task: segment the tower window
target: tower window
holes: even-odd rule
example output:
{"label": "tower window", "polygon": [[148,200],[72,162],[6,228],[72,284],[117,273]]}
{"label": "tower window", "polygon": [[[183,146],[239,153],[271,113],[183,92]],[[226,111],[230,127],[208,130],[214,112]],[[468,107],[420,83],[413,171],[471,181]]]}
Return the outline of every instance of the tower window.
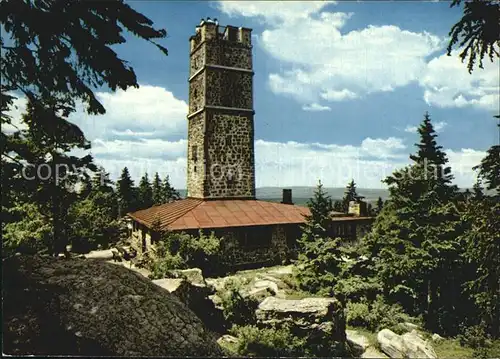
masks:
{"label": "tower window", "polygon": [[195,162],[197,162],[198,158],[197,153],[198,155],[197,150],[197,146],[195,145],[193,145],[191,149],[192,149],[192,160]]}

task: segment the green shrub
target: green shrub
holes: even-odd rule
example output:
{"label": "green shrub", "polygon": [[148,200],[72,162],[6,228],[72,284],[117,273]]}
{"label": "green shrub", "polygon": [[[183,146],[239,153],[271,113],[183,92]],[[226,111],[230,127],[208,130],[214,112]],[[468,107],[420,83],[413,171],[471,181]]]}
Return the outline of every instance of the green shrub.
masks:
{"label": "green shrub", "polygon": [[194,237],[184,233],[164,233],[159,241],[155,244],[155,255],[149,259],[144,261],[143,266],[147,268],[152,272],[154,278],[164,278],[169,270],[176,269],[195,268],[200,268],[205,276],[219,275],[226,273],[225,257],[218,238],[213,233],[209,236],[204,235],[200,230],[199,237]]}
{"label": "green shrub", "polygon": [[238,337],[237,354],[244,356],[274,357],[279,356],[302,356],[306,355],[305,343],[305,339],[300,339],[292,335],[288,329],[271,329],[265,328],[261,329],[254,326],[236,326],[232,328],[231,333]]}
{"label": "green shrub", "polygon": [[233,281],[229,281],[225,284],[222,296],[223,315],[227,322],[236,325],[251,325],[256,323],[256,318],[255,311],[258,306],[258,301],[250,297],[243,297],[240,292],[240,287]]}
{"label": "green shrub", "polygon": [[354,275],[346,278],[338,280],[335,288],[335,292],[337,295],[341,294],[346,301],[352,301],[357,302],[363,299],[370,300],[372,301],[376,299],[376,296],[380,294],[382,290],[382,286],[374,277],[368,278],[363,277],[358,275]]}
{"label": "green shrub", "polygon": [[461,333],[457,337],[461,346],[465,346],[474,349],[473,356],[479,359],[485,359],[489,357],[489,352],[488,347],[490,346],[490,342],[485,330],[485,326],[483,323],[482,325],[468,326],[461,326]]}
{"label": "green shrub", "polygon": [[185,261],[178,255],[180,254],[173,255],[167,252],[162,257],[150,261],[148,267],[151,272],[150,279],[159,279],[166,278],[170,277],[169,270],[176,269],[183,269],[187,268]]}
{"label": "green shrub", "polygon": [[353,326],[363,327],[372,331],[376,331],[387,328],[399,334],[405,330],[401,323],[407,322],[413,319],[405,313],[400,305],[392,305],[385,302],[383,296],[378,295],[375,301],[369,303],[366,299],[359,302],[347,302],[347,324]]}

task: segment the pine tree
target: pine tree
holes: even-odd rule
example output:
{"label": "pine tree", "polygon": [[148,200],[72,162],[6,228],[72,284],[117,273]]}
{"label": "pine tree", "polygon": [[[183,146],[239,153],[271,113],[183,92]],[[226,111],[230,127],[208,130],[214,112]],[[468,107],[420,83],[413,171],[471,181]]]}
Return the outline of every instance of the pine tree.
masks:
{"label": "pine tree", "polygon": [[487,156],[483,158],[480,165],[473,169],[479,169],[479,177],[483,180],[486,185],[486,189],[496,191],[497,194],[500,195],[500,145],[495,145],[490,148],[487,152]]}
{"label": "pine tree", "polygon": [[425,314],[427,326],[434,329],[438,326],[443,330],[456,331],[456,316],[458,312],[460,293],[460,281],[456,276],[458,272],[460,247],[456,239],[459,232],[459,217],[455,202],[459,190],[451,184],[452,177],[446,156],[435,141],[436,135],[427,112],[419,129],[420,142],[416,144],[418,151],[409,157],[414,163],[396,172],[383,181],[389,185],[390,203],[384,215],[377,217],[371,234],[366,240],[377,267],[388,297],[404,305],[408,311],[418,314]]}
{"label": "pine tree", "polygon": [[148,175],[146,172],[143,177],[141,179],[139,183],[138,190],[138,198],[139,208],[142,209],[151,207],[153,204],[153,193],[152,189],[151,184],[149,181]]}
{"label": "pine tree", "polygon": [[378,214],[382,211],[384,204],[384,202],[381,197],[378,197],[378,199],[376,205],[376,213]]}
{"label": "pine tree", "polygon": [[157,171],[153,180],[152,188],[153,204],[155,205],[159,205],[167,202],[165,196],[165,192],[164,190],[162,181]]}
{"label": "pine tree", "polygon": [[120,216],[123,216],[129,212],[133,211],[137,209],[137,203],[135,194],[136,192],[134,182],[130,175],[127,166],[122,171],[120,178],[117,182],[117,192],[119,204],[119,208]]}
{"label": "pine tree", "polygon": [[170,180],[168,175],[164,178],[163,185],[163,197],[166,203],[174,201],[180,199],[180,195],[176,189],[170,184]]}
{"label": "pine tree", "polygon": [[295,274],[301,288],[304,290],[315,293],[332,294],[336,283],[336,278],[340,270],[340,251],[339,240],[330,238],[328,234],[331,224],[332,203],[330,198],[324,190],[320,181],[314,193],[314,197],[309,200],[308,204],[311,214],[306,217],[306,222],[303,228],[303,232],[302,237],[298,240],[299,248],[298,260],[296,262],[297,270]]}
{"label": "pine tree", "polygon": [[479,177],[475,183],[474,182],[472,193],[470,198],[476,201],[479,201],[485,198],[484,190],[482,186],[482,183],[480,178]]}
{"label": "pine tree", "polygon": [[342,201],[336,200],[335,202],[334,200],[333,207],[333,211],[338,212],[344,212],[344,210],[343,206]]}
{"label": "pine tree", "polygon": [[363,197],[358,195],[356,189],[356,185],[353,179],[352,179],[350,183],[347,185],[346,189],[345,194],[342,201],[342,206],[343,212],[347,213],[349,208],[349,203],[352,201],[357,201],[363,198]]}

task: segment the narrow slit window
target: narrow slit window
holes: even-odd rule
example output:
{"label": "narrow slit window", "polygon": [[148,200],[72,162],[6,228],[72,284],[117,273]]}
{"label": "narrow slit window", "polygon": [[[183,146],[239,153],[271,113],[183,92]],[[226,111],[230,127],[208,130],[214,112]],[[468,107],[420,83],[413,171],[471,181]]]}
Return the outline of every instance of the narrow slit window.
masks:
{"label": "narrow slit window", "polygon": [[194,145],[192,147],[192,160],[195,162],[197,162],[198,158],[197,147],[198,146]]}

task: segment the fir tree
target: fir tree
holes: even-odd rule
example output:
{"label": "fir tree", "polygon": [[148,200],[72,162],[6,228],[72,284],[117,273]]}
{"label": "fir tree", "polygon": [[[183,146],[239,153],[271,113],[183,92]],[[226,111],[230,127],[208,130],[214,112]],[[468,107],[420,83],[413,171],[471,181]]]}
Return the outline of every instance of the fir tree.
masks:
{"label": "fir tree", "polygon": [[384,202],[381,197],[378,197],[378,199],[376,205],[376,213],[378,214],[382,211],[384,204]]}
{"label": "fir tree", "polygon": [[159,205],[167,202],[166,199],[162,181],[158,173],[159,172],[156,172],[153,180],[152,189],[153,204],[155,205]]}
{"label": "fir tree", "polygon": [[146,172],[143,177],[141,179],[139,183],[138,190],[138,198],[139,208],[142,209],[151,207],[153,204],[153,193],[152,189],[151,184],[149,181],[148,175]]}
{"label": "fir tree", "polygon": [[[389,185],[390,203],[382,212],[384,216],[378,216],[367,242],[377,267],[388,297],[404,305],[407,310],[416,314],[425,314],[426,323],[429,328],[453,331],[458,329],[456,322],[461,291],[459,280],[455,277],[458,273],[460,247],[456,239],[459,232],[459,219],[455,201],[457,197],[457,187],[451,185],[452,176],[445,154],[435,141],[436,135],[427,112],[419,129],[420,141],[416,146],[418,150],[416,154],[410,156],[413,164],[395,172],[384,181]],[[444,314],[438,317],[438,311]]]}
{"label": "fir tree", "polygon": [[479,176],[484,182],[486,186],[486,189],[496,191],[497,194],[500,195],[500,145],[495,145],[490,148],[487,152],[487,156],[483,158],[480,165],[473,168],[479,170]]}
{"label": "fir tree", "polygon": [[333,207],[333,211],[338,212],[342,212],[344,211],[342,201],[336,200],[335,202],[334,200]]}
{"label": "fir tree", "polygon": [[121,216],[123,216],[129,212],[134,211],[137,207],[135,192],[136,192],[135,188],[134,183],[130,175],[127,166],[122,171],[120,178],[117,182],[117,192],[119,204],[119,211]]}
{"label": "fir tree", "polygon": [[357,195],[356,185],[353,179],[351,182],[347,185],[345,193],[343,198],[342,203],[343,212],[347,213],[349,208],[349,203],[352,201],[357,201],[363,198],[364,197]]}
{"label": "fir tree", "polygon": [[304,290],[315,293],[332,294],[336,283],[336,277],[340,271],[340,251],[339,240],[333,240],[328,234],[331,223],[332,202],[324,189],[320,181],[313,197],[307,203],[311,213],[306,219],[302,236],[299,240],[299,253],[297,263],[297,270],[295,274],[301,288]]}
{"label": "fir tree", "polygon": [[170,184],[170,180],[168,175],[164,178],[163,185],[163,197],[166,203],[171,202],[180,199],[180,195],[176,189]]}

